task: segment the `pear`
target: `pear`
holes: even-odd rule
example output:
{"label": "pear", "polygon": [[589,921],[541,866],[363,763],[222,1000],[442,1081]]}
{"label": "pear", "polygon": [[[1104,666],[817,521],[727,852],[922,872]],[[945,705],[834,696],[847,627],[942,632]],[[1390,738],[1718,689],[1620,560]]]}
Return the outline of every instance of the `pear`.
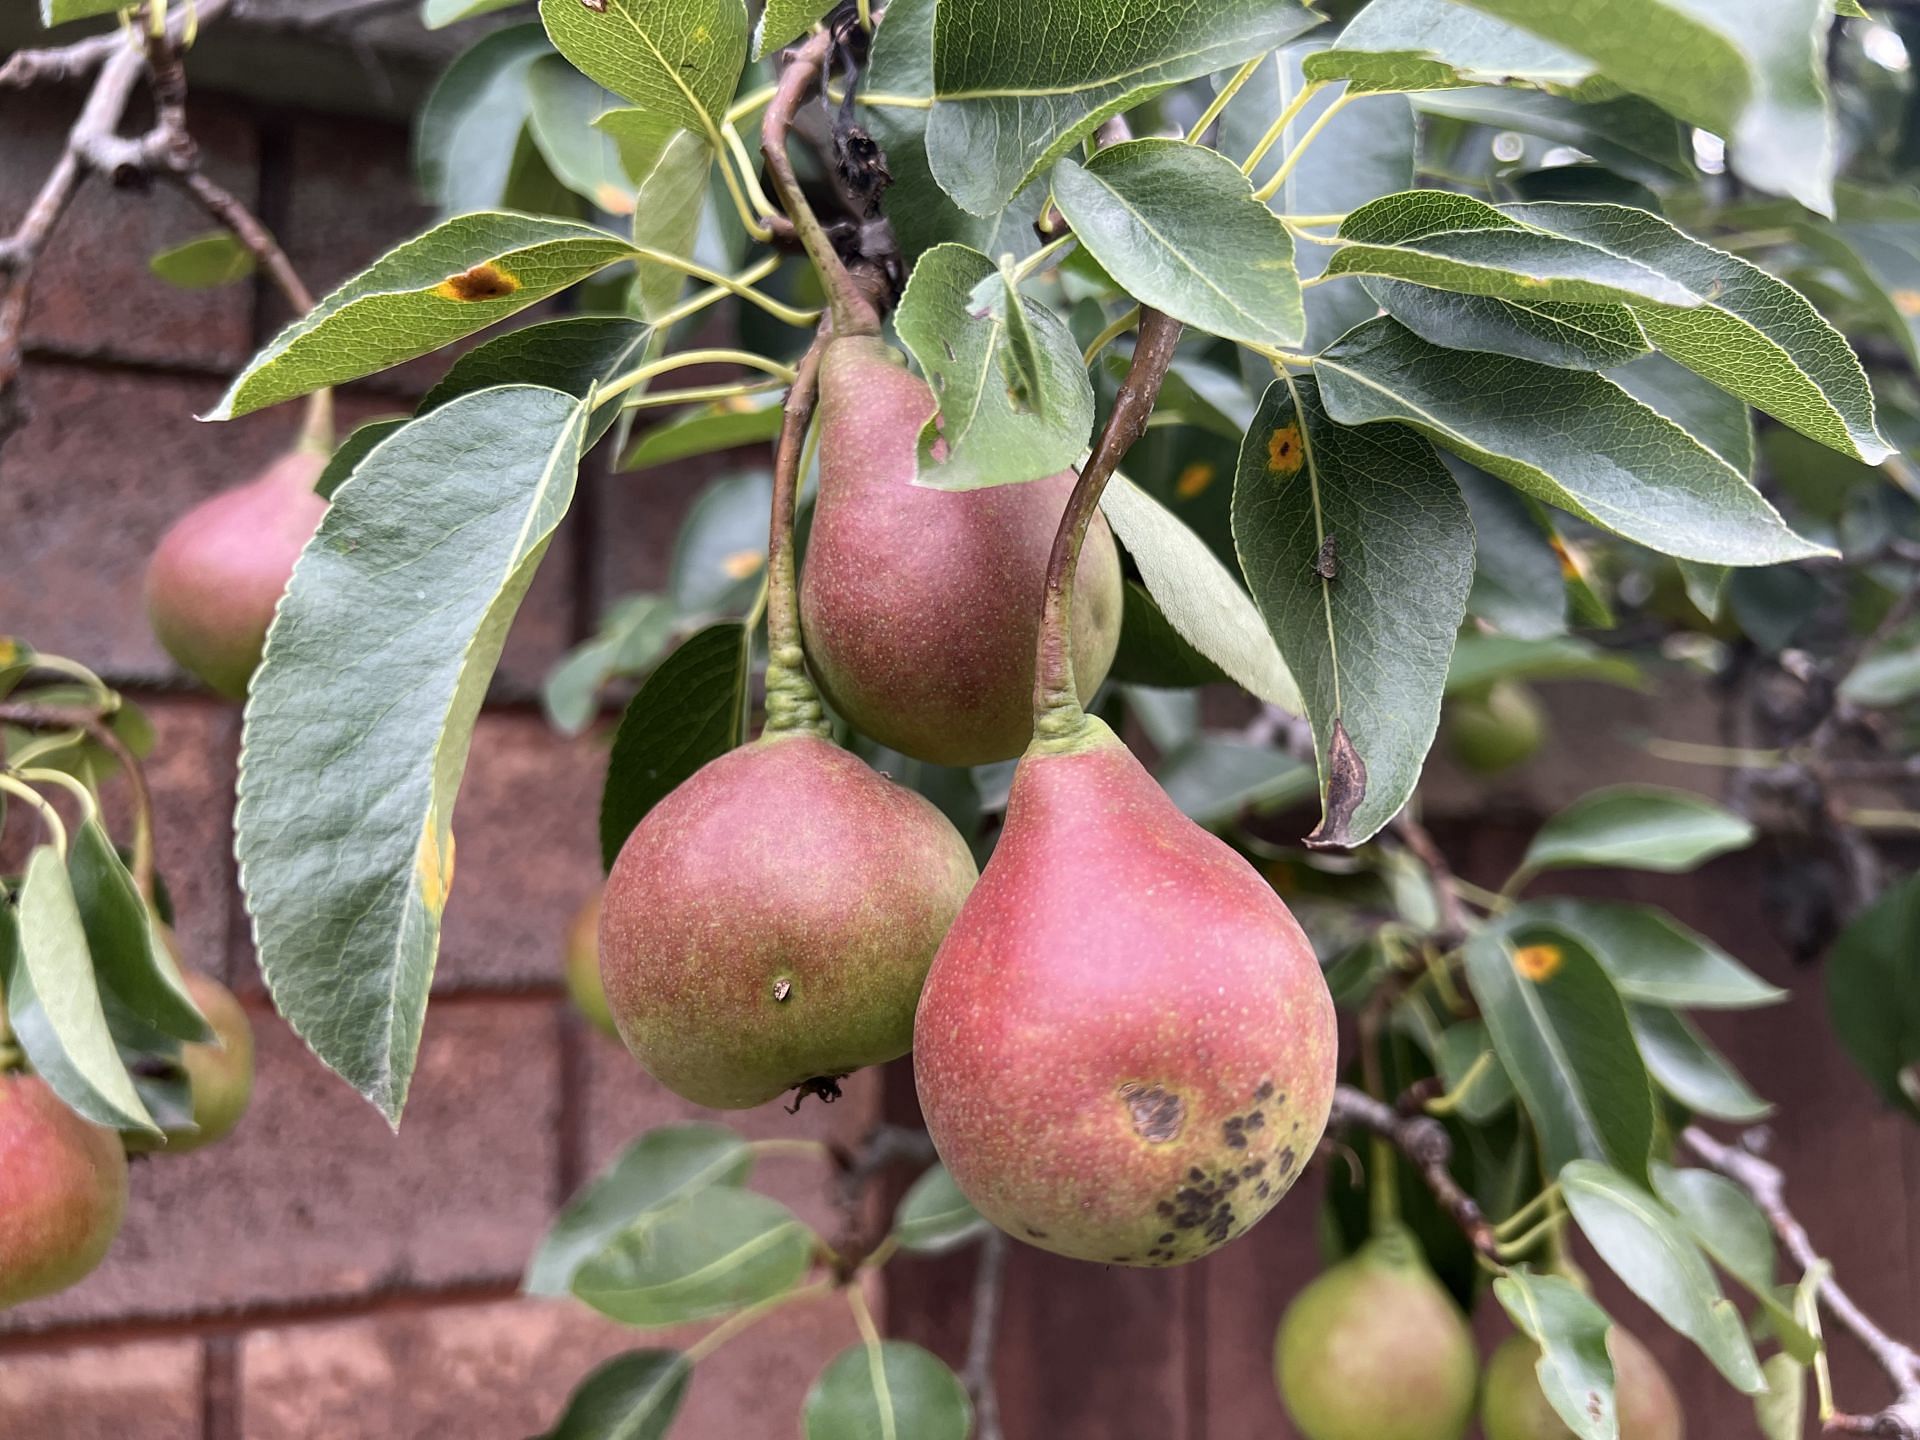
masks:
{"label": "pear", "polygon": [[127,1132],[123,1137],[128,1151],[182,1154],[204,1148],[227,1138],[237,1127],[251,1102],[254,1080],[254,1044],[251,1025],[242,1006],[229,989],[207,975],[189,971],[182,974],[188,992],[216,1034],[213,1043],[190,1042],[182,1045],[180,1061],[190,1084],[193,1127],[165,1131],[164,1140],[142,1132]]}
{"label": "pear", "polygon": [[1332,1267],[1300,1293],[1284,1314],[1275,1342],[1275,1378],[1288,1412],[1305,1440],[1461,1440],[1472,1421],[1477,1383],[1477,1353],[1464,1315],[1427,1266],[1412,1235],[1396,1225],[1379,1234],[1349,1259]]}
{"label": "pear", "polygon": [[607,999],[602,979],[599,958],[599,931],[603,897],[598,891],[578,911],[567,929],[565,948],[565,982],[571,999],[578,1012],[598,1030],[617,1038],[618,1032]]}
{"label": "pear", "polygon": [[716,1108],[748,1108],[795,1089],[832,1098],[838,1077],[904,1055],[911,1042],[914,1009],[928,965],[977,875],[966,842],[936,807],[810,730],[780,730],[713,760],[657,804],[627,838],[607,882],[598,939],[606,998],[623,1040],[647,1071],[681,1097]]}
{"label": "pear", "polygon": [[67,1288],[88,1275],[105,1256],[120,1228],[128,1198],[128,1165],[120,1140],[114,1132],[92,1124],[68,1109],[39,1077],[0,1073],[0,1309]]}
{"label": "pear", "polygon": [[1280,898],[1239,854],[1184,816],[1104,723],[1085,716],[1066,737],[1037,737],[1017,768],[1003,832],[984,874],[936,957],[915,1022],[915,1073],[921,1104],[937,1150],[963,1192],[987,1219],[1018,1238],[1067,1256],[1125,1265],[1164,1266],[1196,1259],[1245,1231],[1285,1194],[1313,1153],[1327,1120],[1335,1083],[1335,1010],[1309,942]]}
{"label": "pear", "polygon": [[[1572,1440],[1572,1431],[1551,1407],[1541,1389],[1537,1377],[1538,1347],[1528,1338],[1515,1334],[1498,1348],[1486,1370],[1480,1420],[1487,1440]],[[1608,1331],[1607,1348],[1615,1368],[1620,1440],[1683,1440],[1685,1429],[1679,1399],[1665,1371],[1640,1341],[1617,1324]]]}
{"label": "pear", "polygon": [[1541,703],[1531,690],[1517,682],[1496,681],[1484,696],[1467,696],[1450,704],[1446,713],[1447,742],[1455,758],[1467,769],[1481,775],[1496,774],[1528,761],[1541,749],[1547,730],[1547,719]]}
{"label": "pear", "polygon": [[[1038,622],[1050,548],[1076,478],[1071,471],[1027,483],[952,493],[914,485],[918,436],[937,406],[930,385],[907,370],[899,353],[871,334],[834,339],[825,352],[820,375],[820,483],[799,595],[808,662],[831,704],[855,727],[886,746],[932,764],[967,765],[1011,759],[1021,753],[1029,737]],[[1081,700],[1090,699],[1108,672],[1119,640],[1124,596],[1117,549],[1104,519],[1096,516],[1081,555],[1072,621],[1075,666]]]}
{"label": "pear", "polygon": [[206,500],[184,514],[164,535],[149,564],[146,579],[147,606],[154,633],[174,660],[222,695],[244,698],[278,603],[299,555],[316,530],[328,504],[313,489],[328,457],[303,448],[283,456],[255,480]]}

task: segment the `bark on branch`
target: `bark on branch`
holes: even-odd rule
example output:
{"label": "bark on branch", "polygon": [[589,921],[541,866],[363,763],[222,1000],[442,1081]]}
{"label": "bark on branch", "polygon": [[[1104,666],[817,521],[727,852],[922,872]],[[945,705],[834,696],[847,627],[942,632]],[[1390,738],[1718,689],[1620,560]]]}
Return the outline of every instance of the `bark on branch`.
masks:
{"label": "bark on branch", "polygon": [[1336,1088],[1328,1129],[1361,1129],[1384,1138],[1409,1160],[1442,1209],[1462,1231],[1475,1251],[1496,1264],[1504,1264],[1493,1228],[1475,1199],[1458,1184],[1451,1171],[1453,1144],[1442,1122],[1424,1114],[1406,1115],[1355,1087],[1343,1085]]}

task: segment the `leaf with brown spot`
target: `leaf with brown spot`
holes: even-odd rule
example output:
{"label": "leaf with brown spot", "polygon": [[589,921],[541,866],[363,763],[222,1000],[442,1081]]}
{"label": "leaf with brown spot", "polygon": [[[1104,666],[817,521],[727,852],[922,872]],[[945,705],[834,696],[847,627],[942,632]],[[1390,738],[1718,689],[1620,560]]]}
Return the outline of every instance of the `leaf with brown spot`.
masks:
{"label": "leaf with brown spot", "polygon": [[1354,815],[1366,797],[1368,780],[1366,764],[1353,744],[1343,720],[1335,719],[1326,758],[1326,776],[1323,817],[1319,826],[1304,841],[1311,848],[1339,848],[1353,845],[1352,828]]}
{"label": "leaf with brown spot", "polygon": [[495,264],[483,263],[449,277],[434,289],[435,293],[445,298],[461,302],[473,302],[503,298],[519,290],[519,281]]}

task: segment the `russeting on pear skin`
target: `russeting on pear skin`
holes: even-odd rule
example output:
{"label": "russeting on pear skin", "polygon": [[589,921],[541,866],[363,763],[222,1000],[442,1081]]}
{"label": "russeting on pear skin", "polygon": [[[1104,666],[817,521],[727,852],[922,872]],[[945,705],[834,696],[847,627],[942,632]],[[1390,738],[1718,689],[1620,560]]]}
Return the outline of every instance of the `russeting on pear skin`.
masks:
{"label": "russeting on pear skin", "polygon": [[1064,1255],[1112,1264],[1159,1267],[1195,1260],[1244,1232],[1286,1193],[1313,1152],[1326,1124],[1335,1084],[1335,1012],[1310,944],[1282,901],[1241,856],[1183,815],[1105,724],[1088,717],[1069,740],[1037,740],[1019,764],[999,845],[934,962],[915,1022],[915,1076],[935,1147],[959,1186],[985,1217],[1013,1236]]}
{"label": "russeting on pear skin", "polygon": [[932,956],[977,877],[975,861],[958,832],[936,807],[815,733],[788,731],[764,737],[708,763],[651,810],[625,843],[606,885],[599,940],[605,994],[623,1040],[648,1072],[683,1098],[717,1108],[750,1108],[794,1089],[830,1094],[838,1077],[903,1055],[911,1044],[914,1008]]}
{"label": "russeting on pear skin", "polygon": [[[820,484],[799,594],[808,661],[833,707],[864,733],[893,749],[930,763],[968,766],[1020,755],[1029,737],[1038,618],[1049,552],[1075,478],[1071,471],[1036,481],[956,493],[914,485],[918,436],[936,407],[932,388],[877,336],[848,335],[829,344],[820,375]],[[1108,673],[1118,642],[1124,600],[1117,549],[1104,519],[1096,517],[1081,555],[1073,616],[1073,650],[1081,699],[1089,699]]]}

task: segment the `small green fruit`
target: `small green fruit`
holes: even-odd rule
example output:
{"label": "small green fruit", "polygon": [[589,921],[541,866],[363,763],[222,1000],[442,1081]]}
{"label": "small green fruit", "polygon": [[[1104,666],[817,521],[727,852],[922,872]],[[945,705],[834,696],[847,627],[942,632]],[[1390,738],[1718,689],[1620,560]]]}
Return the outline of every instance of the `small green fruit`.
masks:
{"label": "small green fruit", "polygon": [[1546,736],[1547,720],[1543,707],[1532,691],[1513,681],[1498,681],[1484,696],[1459,699],[1448,706],[1446,722],[1450,749],[1458,761],[1469,770],[1482,775],[1495,774],[1524,763],[1540,750]]}
{"label": "small green fruit", "polygon": [[120,1140],[113,1131],[91,1124],[67,1108],[39,1078],[22,1074],[0,1074],[0,1310],[72,1286],[92,1271],[105,1256],[120,1228],[128,1198],[128,1165]]}
{"label": "small green fruit", "polygon": [[[1487,1440],[1572,1440],[1572,1432],[1554,1411],[1542,1391],[1537,1377],[1538,1346],[1524,1336],[1514,1335],[1501,1345],[1487,1367],[1480,1418]],[[1607,1347],[1615,1367],[1620,1440],[1683,1440],[1685,1428],[1679,1400],[1667,1375],[1644,1345],[1617,1324],[1608,1332]]]}
{"label": "small green fruit", "polygon": [[199,1150],[225,1139],[236,1129],[250,1104],[254,1080],[254,1045],[251,1026],[243,1008],[229,989],[206,975],[188,971],[183,976],[188,992],[215,1032],[213,1043],[188,1043],[182,1046],[180,1061],[190,1084],[194,1129],[166,1130],[164,1142],[148,1134],[127,1133],[124,1137],[127,1150],[177,1155]]}
{"label": "small green fruit", "polygon": [[617,1039],[618,1030],[608,1003],[601,973],[599,953],[599,932],[603,895],[597,891],[580,909],[569,926],[566,939],[565,982],[572,1001],[579,1013],[596,1028]]}
{"label": "small green fruit", "polygon": [[1284,1404],[1306,1440],[1461,1440],[1472,1421],[1478,1360],[1469,1328],[1457,1305],[1432,1274],[1410,1233],[1395,1227],[1372,1240],[1351,1258],[1331,1268],[1300,1293],[1284,1316],[1275,1341],[1274,1374]]}

